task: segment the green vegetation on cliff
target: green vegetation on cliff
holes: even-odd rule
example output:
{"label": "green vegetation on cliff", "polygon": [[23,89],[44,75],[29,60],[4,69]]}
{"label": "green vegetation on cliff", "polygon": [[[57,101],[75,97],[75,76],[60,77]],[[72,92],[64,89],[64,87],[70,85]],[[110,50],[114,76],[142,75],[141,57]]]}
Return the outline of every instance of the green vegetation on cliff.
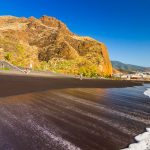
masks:
{"label": "green vegetation on cliff", "polygon": [[6,17],[0,18],[0,59],[4,59],[10,62],[15,65],[22,67],[28,67],[31,62],[33,65],[33,69],[40,70],[49,70],[61,73],[70,74],[81,74],[81,73],[85,76],[91,77],[96,76],[108,76],[112,74],[112,68],[108,53],[106,48],[104,44],[97,41],[91,38],[87,37],[81,37],[74,34],[67,28],[65,24],[60,21],[56,19],[51,17],[44,16],[39,19],[32,17],[28,18]]}

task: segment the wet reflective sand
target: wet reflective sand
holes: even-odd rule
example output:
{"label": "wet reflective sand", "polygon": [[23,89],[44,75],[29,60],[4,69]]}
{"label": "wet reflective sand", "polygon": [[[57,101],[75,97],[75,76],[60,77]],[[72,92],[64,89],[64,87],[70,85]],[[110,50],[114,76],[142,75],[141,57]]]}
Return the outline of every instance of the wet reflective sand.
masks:
{"label": "wet reflective sand", "polygon": [[[143,93],[147,87],[134,87],[118,89],[84,88],[86,87],[78,88],[54,88],[44,89],[43,85],[37,89],[37,92],[31,89],[36,85],[33,83],[24,91],[22,86],[26,87],[28,80],[23,80],[23,82],[17,82],[18,86],[15,87],[16,80],[9,82],[3,78],[3,82],[4,87],[0,86],[2,91],[0,98],[0,149],[3,150],[72,150],[117,150],[125,147],[134,142],[134,137],[145,130],[146,127],[150,126],[150,100]],[[9,90],[13,87],[12,91],[8,91],[9,95],[3,91],[5,90]],[[16,92],[18,87],[20,87],[20,94]],[[4,85],[4,81],[8,83]]]}

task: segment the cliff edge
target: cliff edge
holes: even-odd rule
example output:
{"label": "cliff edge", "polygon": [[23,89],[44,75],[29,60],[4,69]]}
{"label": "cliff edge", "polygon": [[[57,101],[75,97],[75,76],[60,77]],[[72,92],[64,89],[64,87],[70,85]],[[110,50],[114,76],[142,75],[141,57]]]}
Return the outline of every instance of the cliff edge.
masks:
{"label": "cliff edge", "polygon": [[92,76],[99,75],[110,76],[112,73],[112,67],[106,46],[102,43],[95,40],[89,37],[82,37],[72,33],[64,23],[52,17],[44,16],[38,19],[33,17],[27,18],[24,17],[20,18],[12,16],[0,16],[0,59],[5,59],[18,66],[27,67],[32,62],[34,69],[45,70],[52,70],[57,72],[74,74],[78,74],[82,73],[86,76]]}

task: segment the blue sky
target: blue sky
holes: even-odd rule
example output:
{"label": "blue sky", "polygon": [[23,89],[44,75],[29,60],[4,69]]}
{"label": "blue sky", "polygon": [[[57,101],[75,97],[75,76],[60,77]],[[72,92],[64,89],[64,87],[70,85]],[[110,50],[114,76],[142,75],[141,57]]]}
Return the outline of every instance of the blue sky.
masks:
{"label": "blue sky", "polygon": [[108,48],[110,54],[111,60],[118,60],[127,63],[145,66],[150,66],[150,0],[0,0],[0,15],[4,15],[25,16],[25,17],[34,16],[38,18],[43,15],[47,15],[55,17],[65,22],[72,31],[80,35],[90,36],[96,39],[105,43]]}

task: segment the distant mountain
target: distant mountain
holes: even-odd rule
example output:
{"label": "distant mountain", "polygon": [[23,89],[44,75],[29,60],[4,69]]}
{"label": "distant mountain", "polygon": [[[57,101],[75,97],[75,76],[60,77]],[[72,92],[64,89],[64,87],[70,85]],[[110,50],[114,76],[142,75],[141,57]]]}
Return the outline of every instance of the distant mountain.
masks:
{"label": "distant mountain", "polygon": [[135,65],[127,64],[123,63],[119,61],[111,61],[112,63],[113,68],[114,68],[122,72],[129,72],[140,71],[145,72],[146,71],[150,71],[150,67],[144,67]]}

